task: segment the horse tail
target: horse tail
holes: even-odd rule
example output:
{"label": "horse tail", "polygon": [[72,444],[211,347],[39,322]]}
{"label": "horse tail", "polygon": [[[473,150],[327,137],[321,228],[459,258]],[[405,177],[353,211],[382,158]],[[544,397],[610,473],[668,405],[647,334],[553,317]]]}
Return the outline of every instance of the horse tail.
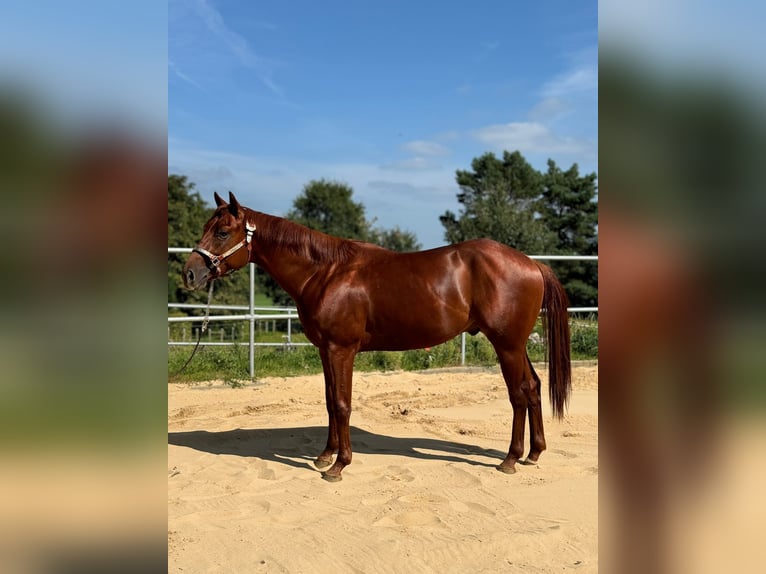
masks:
{"label": "horse tail", "polygon": [[544,280],[544,293],[542,305],[542,322],[543,334],[546,344],[546,352],[549,370],[549,396],[554,416],[559,419],[563,418],[564,412],[568,406],[571,388],[570,333],[567,307],[569,303],[565,290],[549,266],[537,262]]}

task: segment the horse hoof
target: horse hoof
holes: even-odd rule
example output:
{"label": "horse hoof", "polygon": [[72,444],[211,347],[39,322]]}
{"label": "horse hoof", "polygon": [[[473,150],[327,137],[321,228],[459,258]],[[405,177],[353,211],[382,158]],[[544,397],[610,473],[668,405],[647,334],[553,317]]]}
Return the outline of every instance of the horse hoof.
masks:
{"label": "horse hoof", "polygon": [[325,468],[331,465],[332,463],[332,459],[328,460],[324,459],[316,459],[314,462],[315,466],[319,469]]}
{"label": "horse hoof", "polygon": [[325,481],[332,482],[338,482],[342,480],[342,475],[338,474],[330,474],[326,472],[322,472],[322,477]]}
{"label": "horse hoof", "polygon": [[501,464],[496,467],[497,470],[507,474],[512,474],[516,473],[515,465],[503,465]]}
{"label": "horse hoof", "polygon": [[530,466],[536,466],[538,465],[537,461],[535,461],[531,460],[527,458],[518,461],[519,464]]}

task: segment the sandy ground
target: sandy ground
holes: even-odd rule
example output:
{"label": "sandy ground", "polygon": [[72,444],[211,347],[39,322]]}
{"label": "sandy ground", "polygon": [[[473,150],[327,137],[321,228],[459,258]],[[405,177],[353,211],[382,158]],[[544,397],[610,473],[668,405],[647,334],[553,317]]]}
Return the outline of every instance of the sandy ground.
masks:
{"label": "sandy ground", "polygon": [[168,551],[170,572],[289,572],[381,572],[596,572],[598,568],[598,428],[597,366],[581,364],[574,369],[573,392],[568,416],[561,422],[552,420],[547,395],[547,370],[537,367],[543,383],[547,448],[536,467],[517,465],[518,472],[510,476],[494,470],[509,448],[511,410],[504,383],[497,369],[355,374],[352,425],[353,463],[344,470],[341,483],[327,483],[311,463],[326,443],[326,420],[322,376],[264,379],[257,384],[234,390],[221,382],[168,386]]}

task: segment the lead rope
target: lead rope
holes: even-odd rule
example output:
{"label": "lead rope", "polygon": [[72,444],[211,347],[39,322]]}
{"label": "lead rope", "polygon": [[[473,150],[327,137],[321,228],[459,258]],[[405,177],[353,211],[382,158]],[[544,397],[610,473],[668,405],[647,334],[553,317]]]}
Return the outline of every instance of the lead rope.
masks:
{"label": "lead rope", "polygon": [[172,375],[173,379],[183,372],[190,363],[199,347],[202,335],[206,330],[209,322],[210,312],[210,307],[212,299],[214,279],[211,279],[209,286],[208,298],[205,316],[201,328],[198,332],[198,338],[192,353],[182,367]]}

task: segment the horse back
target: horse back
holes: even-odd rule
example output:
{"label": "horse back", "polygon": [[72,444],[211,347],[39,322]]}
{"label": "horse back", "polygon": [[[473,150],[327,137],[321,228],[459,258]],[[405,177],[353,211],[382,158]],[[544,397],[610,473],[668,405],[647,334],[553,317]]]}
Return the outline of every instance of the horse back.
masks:
{"label": "horse back", "polygon": [[[394,350],[432,346],[448,340],[461,332],[505,328],[498,322],[513,321],[520,311],[527,323],[529,315],[536,318],[542,298],[542,278],[536,263],[512,248],[490,240],[475,240],[420,252],[397,253],[377,248],[360,249],[353,260],[326,270],[326,274],[317,280],[318,290],[308,315],[316,317],[316,335],[361,341],[361,350]],[[533,312],[523,312],[530,304],[537,307]]]}

